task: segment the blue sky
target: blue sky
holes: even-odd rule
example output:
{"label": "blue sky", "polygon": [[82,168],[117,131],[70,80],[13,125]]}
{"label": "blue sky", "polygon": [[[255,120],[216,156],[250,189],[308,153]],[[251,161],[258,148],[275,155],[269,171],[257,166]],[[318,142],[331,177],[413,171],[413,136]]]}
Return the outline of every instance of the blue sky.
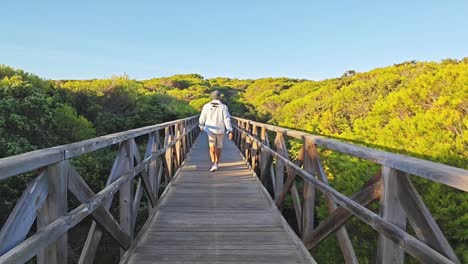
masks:
{"label": "blue sky", "polygon": [[23,69],[51,79],[83,79],[109,77],[113,75],[128,74],[131,78],[144,79],[181,73],[199,73],[206,77],[256,78],[281,76],[319,80],[339,76],[347,70],[364,71],[408,60],[438,61],[444,58],[462,58],[468,56],[468,1],[333,1],[272,1],[250,0],[222,1],[218,0],[126,1],[54,1],[42,1],[2,0],[0,7],[0,63]]}

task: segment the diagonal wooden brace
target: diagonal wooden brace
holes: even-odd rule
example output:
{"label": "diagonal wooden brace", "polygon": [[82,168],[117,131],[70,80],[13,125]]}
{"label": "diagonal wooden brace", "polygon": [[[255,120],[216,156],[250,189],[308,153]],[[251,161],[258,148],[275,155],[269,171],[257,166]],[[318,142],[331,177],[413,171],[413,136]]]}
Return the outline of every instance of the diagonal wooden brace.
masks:
{"label": "diagonal wooden brace", "polygon": [[[307,239],[304,243],[307,249],[311,249],[315,247],[318,243],[327,237],[345,224],[353,215],[348,211],[342,207],[339,207],[323,221],[319,225],[311,234],[309,239]],[[381,174],[379,171],[376,176],[375,176],[369,181],[357,192],[350,198],[364,206],[368,205],[372,202],[380,197],[381,179]]]}
{"label": "diagonal wooden brace", "polygon": [[[120,228],[120,226],[113,216],[102,206],[100,206],[91,214],[93,218],[99,225],[103,229],[116,240],[123,249],[128,249],[130,245],[131,241],[130,237]],[[80,202],[84,203],[86,202],[95,195],[94,193],[73,167],[71,167],[69,178],[69,184],[68,188],[71,192]]]}

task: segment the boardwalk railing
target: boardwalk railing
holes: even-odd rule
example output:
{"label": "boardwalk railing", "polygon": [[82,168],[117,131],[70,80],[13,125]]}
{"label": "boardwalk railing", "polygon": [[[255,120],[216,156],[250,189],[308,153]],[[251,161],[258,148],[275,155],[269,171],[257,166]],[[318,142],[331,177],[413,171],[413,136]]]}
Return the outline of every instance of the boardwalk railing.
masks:
{"label": "boardwalk railing", "polygon": [[[78,263],[92,263],[103,231],[107,233],[125,250],[129,248],[134,236],[137,214],[144,191],[150,204],[150,211],[156,205],[162,178],[167,185],[174,173],[179,168],[199,133],[197,116],[113,134],[58,147],[40,150],[6,158],[0,160],[0,181],[26,172],[37,171],[37,175],[28,185],[0,231],[0,263],[23,263],[37,255],[37,263],[42,264],[67,263],[68,253],[67,232],[91,214],[93,221]],[[95,194],[73,166],[70,160],[75,157],[108,147],[114,145],[118,145],[118,150],[105,188]],[[119,192],[119,222],[109,212],[113,196]],[[146,152],[142,158],[140,156],[135,138],[147,138]],[[68,212],[68,190],[82,204]],[[27,237],[36,219],[37,223],[37,232]]]}
{"label": "boardwalk railing", "polygon": [[[410,180],[410,175],[415,175],[468,192],[468,171],[461,169],[398,154],[390,153],[301,132],[239,118],[232,118],[235,134],[234,140],[250,165],[262,182],[271,182],[276,204],[281,209],[286,193],[291,194],[299,231],[305,245],[310,250],[332,233],[336,234],[346,263],[358,263],[348,234],[344,225],[353,215],[379,232],[377,263],[399,264],[404,262],[404,251],[423,263],[460,263],[457,257]],[[329,186],[327,176],[316,147],[339,152],[370,161],[381,165],[381,171],[352,196],[348,197]],[[314,228],[315,189],[322,192],[325,196],[330,215]],[[287,137],[302,141],[302,147],[294,162],[288,155]],[[380,199],[381,213],[377,214],[366,208],[371,202]],[[406,232],[407,219],[415,231],[417,239]],[[296,183],[297,175],[303,180],[302,199]],[[268,132],[277,134],[273,143],[269,142]]]}

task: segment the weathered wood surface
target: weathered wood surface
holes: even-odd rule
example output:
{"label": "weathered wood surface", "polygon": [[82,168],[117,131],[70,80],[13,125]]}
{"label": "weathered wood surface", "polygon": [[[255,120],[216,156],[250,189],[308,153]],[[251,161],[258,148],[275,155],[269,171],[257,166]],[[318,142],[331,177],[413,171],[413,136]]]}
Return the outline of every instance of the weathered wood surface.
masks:
{"label": "weathered wood surface", "polygon": [[134,246],[123,259],[124,263],[218,263],[222,262],[233,263],[315,263],[296,235],[291,231],[261,184],[252,174],[243,161],[241,155],[232,142],[226,138],[219,171],[213,173],[209,171],[210,165],[206,135],[202,134],[193,147],[184,165],[174,179],[171,186],[160,202],[158,210]]}
{"label": "weathered wood surface", "polygon": [[0,256],[25,239],[29,231],[35,220],[39,210],[45,201],[48,194],[48,181],[45,169],[37,178],[30,182],[17,203],[14,209],[3,226],[0,232]]}
{"label": "weathered wood surface", "polygon": [[[124,232],[120,228],[119,224],[105,207],[100,206],[92,214],[93,219],[98,223],[100,227],[104,229],[119,243],[121,247],[126,249],[130,246],[131,238]],[[70,172],[69,179],[69,187],[68,187],[71,192],[80,202],[84,203],[88,200],[92,198],[95,194],[81,177],[76,170],[72,167]]]}
{"label": "weathered wood surface", "polygon": [[[68,191],[68,179],[70,168],[68,161],[62,161],[47,168],[48,194],[44,204],[40,210],[37,219],[37,226],[40,233],[42,228],[46,227],[52,222],[68,213],[67,195]],[[37,264],[58,264],[67,262],[68,257],[67,253],[68,247],[68,240],[67,233],[64,233],[51,244],[39,252],[37,256]]]}
{"label": "weathered wood surface", "polygon": [[[393,242],[399,245],[405,251],[423,263],[455,263],[448,258],[419,240],[407,233],[398,226],[383,217],[376,214],[355,201],[332,188],[327,184],[317,179],[313,170],[308,170],[306,164],[306,159],[304,162],[304,169],[301,168],[287,158],[279,154],[269,147],[263,144],[262,151],[269,154],[277,160],[282,160],[288,166],[292,167],[303,180],[311,184],[325,195],[333,197],[336,203],[351,213],[377,231],[385,236]],[[234,125],[235,129],[260,144],[260,141],[238,126]],[[306,214],[303,209],[307,208],[303,204],[302,218]],[[302,233],[305,233],[304,224]],[[275,129],[281,132],[281,129]],[[303,189],[306,190],[306,184]],[[269,127],[275,126],[265,125]]]}
{"label": "weathered wood surface", "polygon": [[464,191],[468,191],[468,171],[463,169],[403,155],[392,153],[348,143],[320,136],[312,135],[305,132],[284,128],[235,117],[231,117],[232,120],[246,122],[251,125],[254,125],[262,128],[262,134],[265,129],[272,131],[280,132],[287,136],[293,137],[301,140],[305,138],[312,140],[317,146],[347,154],[364,159],[402,171],[450,186]]}
{"label": "weathered wood surface", "polygon": [[68,159],[100,149],[140,136],[168,127],[183,121],[192,121],[197,116],[193,116],[183,119],[181,119],[159,124],[135,129],[116,133],[95,138],[74,143],[50,148],[30,152],[13,156],[0,159],[0,180],[4,179],[26,172],[59,162],[63,160]]}
{"label": "weathered wood surface", "polygon": [[[381,207],[381,216],[401,229],[405,231],[406,229],[406,214],[398,199],[397,180],[397,174],[401,173],[394,169],[383,166],[382,169],[382,179],[380,203]],[[383,264],[404,264],[404,251],[399,245],[399,244],[391,240],[381,233],[379,235],[377,261]]]}

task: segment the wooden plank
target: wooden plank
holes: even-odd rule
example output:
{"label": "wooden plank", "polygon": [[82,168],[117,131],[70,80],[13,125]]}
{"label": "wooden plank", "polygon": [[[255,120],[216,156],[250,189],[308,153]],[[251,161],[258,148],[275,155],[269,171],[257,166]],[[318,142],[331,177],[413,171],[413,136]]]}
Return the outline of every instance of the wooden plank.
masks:
{"label": "wooden plank", "polygon": [[[309,239],[304,242],[307,249],[312,249],[331,234],[337,230],[345,224],[353,215],[353,214],[342,207],[339,207],[318,225],[311,234]],[[363,206],[367,206],[374,201],[380,197],[381,187],[381,173],[379,173],[370,180],[357,192],[350,197],[354,201],[355,201]]]}
{"label": "wooden plank", "polygon": [[30,182],[16,204],[2,228],[0,234],[0,256],[17,245],[25,239],[29,231],[35,220],[39,210],[45,202],[48,192],[48,184],[46,171],[42,171],[34,180]]}
{"label": "wooden plank", "polygon": [[[112,237],[117,241],[122,248],[127,249],[129,248],[131,241],[130,237],[124,232],[120,228],[119,224],[109,212],[109,211],[102,206],[100,206],[91,214],[96,223]],[[91,199],[95,194],[85,182],[78,173],[73,167],[70,168],[69,183],[68,188],[71,192],[80,202],[84,203]]]}
{"label": "wooden plank", "polygon": [[[47,168],[47,173],[48,195],[43,206],[39,211],[37,218],[37,222],[38,230],[40,230],[48,225],[58,218],[68,213],[67,195],[68,177],[70,168],[68,162],[62,161],[53,165],[49,165]],[[47,264],[57,264],[67,262],[67,258],[68,242],[67,235],[66,233],[61,236],[53,243],[45,249],[40,251],[37,256],[37,262]]]}
{"label": "wooden plank", "polygon": [[293,137],[301,140],[305,138],[314,141],[317,146],[347,154],[389,167],[447,185],[467,192],[468,190],[468,170],[449,166],[408,156],[387,152],[366,147],[343,142],[333,139],[312,135],[308,133],[265,124],[236,117],[232,117],[233,120],[243,121],[272,131],[281,131],[287,136]]}
{"label": "wooden plank", "polygon": [[[398,192],[397,177],[397,171],[391,168],[383,166],[382,169],[382,177],[381,198],[380,202],[381,208],[381,216],[385,219],[403,230],[406,230],[406,215],[404,210],[400,204],[397,194]],[[399,245],[382,234],[379,234],[378,249],[377,257],[379,263],[393,263],[395,264],[404,263],[404,251]]]}
{"label": "wooden plank", "polygon": [[403,173],[397,173],[396,177],[397,191],[397,196],[401,205],[405,211],[409,221],[415,231],[417,237],[422,241],[456,263],[461,263],[437,224],[431,214],[421,197],[407,175]]}

